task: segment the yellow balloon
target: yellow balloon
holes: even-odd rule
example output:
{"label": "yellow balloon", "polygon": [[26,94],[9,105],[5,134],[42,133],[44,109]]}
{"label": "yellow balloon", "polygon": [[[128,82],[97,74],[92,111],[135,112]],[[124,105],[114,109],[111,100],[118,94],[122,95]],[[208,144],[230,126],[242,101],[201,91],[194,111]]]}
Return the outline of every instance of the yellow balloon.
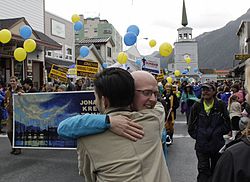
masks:
{"label": "yellow balloon", "polygon": [[10,31],[6,29],[2,29],[0,32],[0,42],[4,43],[3,44],[7,43],[11,40],[12,36],[11,32]]}
{"label": "yellow balloon", "polygon": [[190,70],[191,68],[191,66],[188,66],[187,69]]}
{"label": "yellow balloon", "polygon": [[172,84],[173,79],[171,78],[173,77],[167,77],[167,82],[170,84]]}
{"label": "yellow balloon", "polygon": [[18,48],[16,48],[14,52],[14,57],[17,61],[21,62],[21,61],[25,60],[25,59],[27,55],[26,51],[24,51],[26,50],[20,47]]}
{"label": "yellow balloon", "polygon": [[71,18],[72,22],[75,23],[78,21],[80,21],[80,16],[77,14],[73,14]]}
{"label": "yellow balloon", "polygon": [[159,51],[160,55],[165,57],[169,56],[172,52],[172,50],[173,50],[171,45],[169,43],[165,42],[166,43],[162,43],[159,48]]}
{"label": "yellow balloon", "polygon": [[181,75],[181,74],[180,70],[175,70],[174,74],[176,75],[174,76],[178,76],[177,77]]}
{"label": "yellow balloon", "polygon": [[156,45],[156,41],[154,40],[150,40],[149,43],[150,47],[154,47]]}
{"label": "yellow balloon", "polygon": [[126,53],[124,52],[120,52],[117,57],[117,61],[121,64],[125,64],[127,61],[128,57]]}
{"label": "yellow balloon", "polygon": [[36,42],[32,39],[27,39],[26,41],[25,39],[23,46],[25,50],[25,51],[29,53],[34,51],[36,48]]}
{"label": "yellow balloon", "polygon": [[189,57],[188,56],[185,60],[188,65],[191,61],[191,58]]}

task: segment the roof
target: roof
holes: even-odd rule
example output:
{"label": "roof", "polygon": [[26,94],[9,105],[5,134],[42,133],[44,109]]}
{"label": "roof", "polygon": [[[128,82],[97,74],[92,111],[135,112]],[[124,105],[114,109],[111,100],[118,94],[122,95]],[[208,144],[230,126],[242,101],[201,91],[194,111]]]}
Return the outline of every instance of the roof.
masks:
{"label": "roof", "polygon": [[0,29],[8,29],[12,27],[12,25],[16,24],[18,22],[23,19],[24,19],[24,17],[20,17],[18,18],[4,19],[0,19]]}
{"label": "roof", "polygon": [[107,37],[101,38],[97,37],[99,38],[84,38],[83,40],[79,41],[79,44],[86,44],[84,45],[89,44],[87,45],[96,44],[105,44],[109,41],[111,42],[112,46],[115,46],[113,39],[111,37]]}
{"label": "roof", "polygon": [[[56,49],[60,49],[59,50],[63,47],[61,45],[43,33],[38,31],[34,30],[29,24],[24,17],[17,17],[19,18],[2,19],[0,19],[0,29],[10,29],[20,22],[23,21],[24,23],[32,28],[33,33],[37,39],[36,41],[41,44],[48,48]],[[20,35],[13,35],[13,38],[18,40],[22,40]]]}
{"label": "roof", "polygon": [[50,44],[51,45],[60,47],[61,50],[61,45],[54,40],[49,37],[45,34],[41,32],[35,30],[35,31],[38,36],[40,40]]}
{"label": "roof", "polygon": [[238,35],[239,36],[241,32],[243,27],[245,24],[249,24],[250,22],[250,20],[242,20],[240,25],[239,26],[238,31],[237,29],[236,35]]}

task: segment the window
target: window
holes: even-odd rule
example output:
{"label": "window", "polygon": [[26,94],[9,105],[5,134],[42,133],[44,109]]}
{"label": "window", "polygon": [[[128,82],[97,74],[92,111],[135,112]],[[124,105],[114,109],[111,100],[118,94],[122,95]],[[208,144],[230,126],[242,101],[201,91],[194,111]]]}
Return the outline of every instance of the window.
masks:
{"label": "window", "polygon": [[110,57],[111,57],[111,48],[109,47],[107,47],[107,56]]}
{"label": "window", "polygon": [[55,20],[51,19],[51,35],[57,36],[63,38],[65,38],[65,31],[66,27],[65,24],[62,23]]}
{"label": "window", "polygon": [[104,29],[103,34],[112,34],[112,30],[110,29]]}
{"label": "window", "polygon": [[184,33],[184,39],[187,39],[188,37],[187,33]]}
{"label": "window", "polygon": [[50,51],[46,51],[46,56],[51,57],[52,57],[52,52]]}
{"label": "window", "polygon": [[59,51],[54,51],[54,58],[63,59],[63,55],[61,50]]}
{"label": "window", "polygon": [[179,34],[179,39],[182,39],[182,34]]}
{"label": "window", "polygon": [[72,58],[73,52],[72,47],[65,45],[65,59],[72,60]]}
{"label": "window", "polygon": [[97,28],[94,28],[94,31],[95,33],[98,32]]}
{"label": "window", "polygon": [[88,28],[84,28],[84,33],[88,33],[89,29]]}

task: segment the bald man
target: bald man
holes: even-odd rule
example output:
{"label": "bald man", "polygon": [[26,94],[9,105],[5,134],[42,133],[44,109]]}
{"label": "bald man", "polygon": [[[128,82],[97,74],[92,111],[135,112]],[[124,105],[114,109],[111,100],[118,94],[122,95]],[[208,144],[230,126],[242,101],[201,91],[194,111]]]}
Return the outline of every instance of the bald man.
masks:
{"label": "bald man", "polygon": [[[85,156],[87,146],[88,150],[88,154],[93,161],[92,167],[95,166],[95,168],[91,168],[80,164],[79,171],[89,180],[105,178],[107,181],[109,177],[113,177],[111,181],[131,181],[131,179],[138,181],[171,181],[170,176],[165,161],[162,149],[161,138],[161,134],[163,126],[164,114],[164,108],[160,105],[153,109],[157,102],[158,88],[156,80],[150,73],[143,71],[137,71],[132,73],[135,84],[135,96],[132,105],[133,110],[136,110],[140,112],[115,111],[117,112],[111,114],[111,127],[112,125],[112,117],[114,116],[121,115],[133,121],[133,122],[142,126],[144,130],[145,136],[136,142],[131,141],[110,132],[109,130],[105,131],[108,127],[105,128],[105,123],[103,126],[105,132],[98,134],[82,138],[78,140],[78,156]],[[73,127],[76,123],[79,129],[79,124],[83,125],[87,122],[81,122],[85,116],[77,116],[66,119],[59,126],[58,133],[63,136],[69,137],[78,129]],[[125,170],[126,178],[121,178],[125,175],[120,175],[121,170]],[[83,131],[76,131],[80,133],[73,135],[76,137],[83,136],[85,135],[78,135]],[[110,89],[119,86],[119,82],[114,84]],[[116,165],[118,159],[122,164]],[[80,163],[85,163],[87,162],[81,159]],[[128,159],[126,154],[131,154]],[[116,153],[117,149],[119,149],[120,153]],[[113,167],[107,169],[107,166],[113,166]],[[69,130],[72,132],[68,135]],[[115,170],[118,166],[119,170]],[[109,125],[105,120],[106,125]],[[97,172],[101,172],[98,175]],[[92,163],[88,161],[87,163]]]}

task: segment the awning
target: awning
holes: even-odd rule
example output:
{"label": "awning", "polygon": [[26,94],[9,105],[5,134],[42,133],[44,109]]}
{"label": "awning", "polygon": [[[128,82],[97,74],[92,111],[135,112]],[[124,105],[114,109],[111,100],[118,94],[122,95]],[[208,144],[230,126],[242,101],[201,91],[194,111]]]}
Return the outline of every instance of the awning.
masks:
{"label": "awning", "polygon": [[69,61],[67,61],[59,59],[50,58],[46,57],[45,59],[45,63],[46,67],[51,67],[52,64],[58,65],[67,66],[67,67],[72,65],[76,63],[75,62]]}

